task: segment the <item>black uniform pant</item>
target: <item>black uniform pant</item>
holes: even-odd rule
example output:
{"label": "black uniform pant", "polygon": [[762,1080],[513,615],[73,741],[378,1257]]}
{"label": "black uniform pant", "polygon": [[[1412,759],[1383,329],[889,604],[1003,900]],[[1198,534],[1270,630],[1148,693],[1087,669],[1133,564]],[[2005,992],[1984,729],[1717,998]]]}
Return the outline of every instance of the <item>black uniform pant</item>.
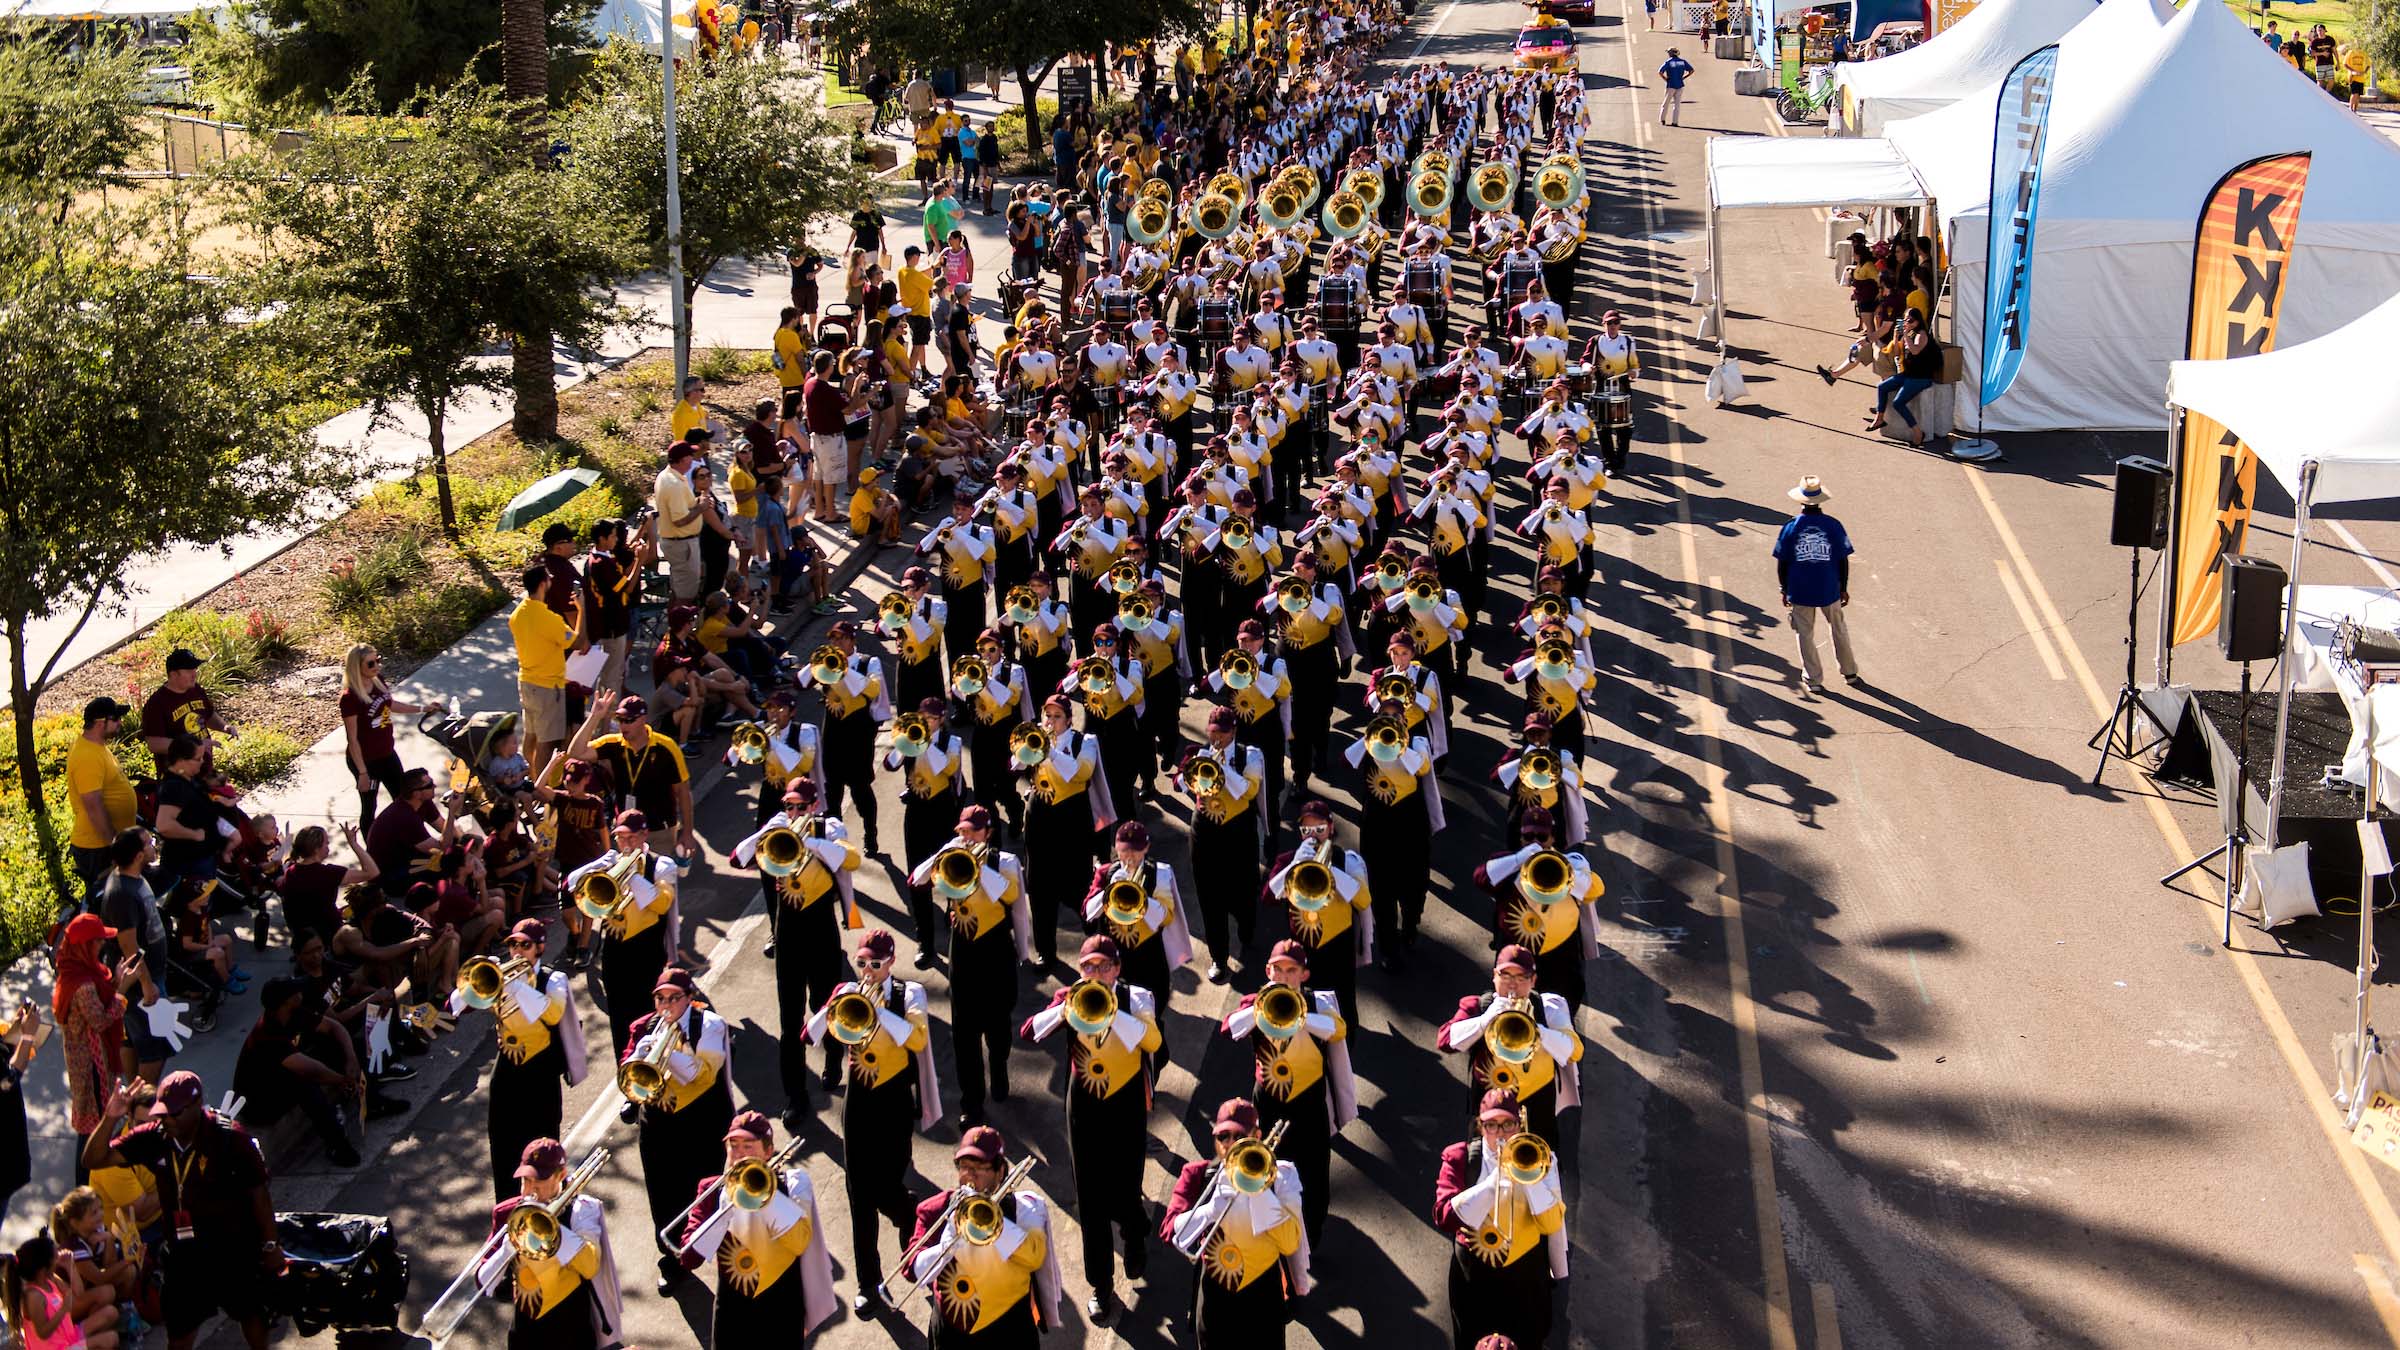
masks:
{"label": "black uniform pant", "polygon": [[946,672],[938,651],[920,661],[912,662],[901,660],[894,663],[892,698],[895,713],[915,712],[925,698],[947,698]]}
{"label": "black uniform pant", "polygon": [[[1159,772],[1170,771],[1180,764],[1185,744],[1180,725],[1186,697],[1179,672],[1170,665],[1145,683],[1143,708],[1140,718],[1147,749],[1141,774],[1145,782],[1154,781]],[[1119,802],[1121,811],[1129,804]]]}
{"label": "black uniform pant", "polygon": [[[966,797],[955,788],[929,797],[919,797],[911,793],[903,793],[903,843],[910,873],[936,854],[953,837]],[[931,884],[910,884],[908,902],[914,939],[922,952],[935,951],[939,935],[939,912],[934,904]]]}
{"label": "black uniform pant", "polygon": [[1289,1316],[1283,1271],[1267,1270],[1239,1289],[1229,1288],[1212,1278],[1203,1267],[1194,1276],[1194,1311],[1195,1343],[1199,1350],[1248,1350],[1285,1347]]}
{"label": "black uniform pant", "polygon": [[674,1260],[670,1245],[657,1231],[689,1207],[703,1182],[723,1171],[723,1138],[735,1115],[729,1083],[721,1076],[715,1085],[682,1109],[671,1113],[657,1107],[644,1108],[639,1128],[638,1147],[656,1249],[664,1260]]}
{"label": "black uniform pant", "polygon": [[969,756],[975,801],[1007,821],[1014,836],[1022,838],[1024,819],[1024,802],[1015,788],[1009,740],[1022,721],[1013,711],[996,723],[973,723],[969,736]]}
{"label": "black uniform pant", "polygon": [[[1217,960],[1248,951],[1253,945],[1261,872],[1258,816],[1254,807],[1221,824],[1195,813],[1191,829],[1192,896],[1186,899],[1197,906],[1212,959]],[[1228,918],[1239,935],[1239,947],[1229,945]]]}
{"label": "black uniform pant", "polygon": [[791,1342],[795,1330],[806,1325],[805,1295],[799,1263],[795,1261],[770,1285],[746,1294],[738,1280],[728,1278],[722,1265],[715,1293],[711,1345],[718,1347],[760,1346]]}
{"label": "black uniform pant", "polygon": [[1187,652],[1196,671],[1205,672],[1214,668],[1226,645],[1220,633],[1218,617],[1223,607],[1223,576],[1211,561],[1186,556],[1180,566],[1180,601],[1186,624]]}
{"label": "black uniform pant", "polygon": [[1258,748],[1263,766],[1263,781],[1256,806],[1261,820],[1268,855],[1277,853],[1276,842],[1282,828],[1286,769],[1286,739],[1280,713],[1272,713],[1256,721],[1236,724],[1236,742]]}
{"label": "black uniform pant", "polygon": [[1095,831],[1090,791],[1085,790],[1057,803],[1047,803],[1034,796],[1026,806],[1026,850],[1028,903],[1031,909],[1035,957],[1045,963],[1056,958],[1058,918],[1061,907],[1078,913],[1091,876]]}
{"label": "black uniform pant", "polygon": [[665,924],[661,921],[632,939],[603,935],[600,952],[601,983],[616,1059],[621,1060],[629,1043],[631,1023],[653,1011],[652,992],[668,962]]}
{"label": "black uniform pant", "polygon": [[1287,1122],[1285,1135],[1277,1150],[1278,1159],[1294,1163],[1302,1186],[1303,1222],[1313,1244],[1320,1236],[1329,1207],[1331,1123],[1328,1112],[1329,1083],[1323,1079],[1286,1100],[1261,1090],[1254,1097],[1262,1132],[1271,1131],[1278,1122]]}
{"label": "black uniform pant", "polygon": [[1602,425],[1598,428],[1598,437],[1605,469],[1611,476],[1622,474],[1628,466],[1633,438],[1633,424],[1629,421],[1614,426]]}
{"label": "black uniform pant", "polygon": [[599,1340],[593,1316],[591,1282],[584,1281],[539,1316],[522,1305],[513,1305],[513,1319],[506,1343],[508,1350],[596,1350]]}
{"label": "black uniform pant", "polygon": [[1033,1311],[1033,1295],[1029,1294],[1004,1313],[977,1331],[958,1327],[937,1313],[931,1320],[932,1330],[930,1343],[934,1350],[1037,1350],[1041,1343],[1041,1331]]}
{"label": "black uniform pant", "polygon": [[[804,909],[795,908],[779,896],[771,897],[770,904],[785,912],[776,949],[775,968],[780,1019],[779,1068],[788,1107],[798,1108],[807,1102],[807,1041],[803,1031],[811,1016],[829,1001],[836,986],[846,977],[837,912],[839,893],[830,892]],[[840,1071],[838,1049],[829,1040],[824,1061],[824,1076],[829,1079]]]}
{"label": "black uniform pant", "polygon": [[1431,826],[1421,791],[1398,803],[1384,805],[1362,791],[1361,839],[1370,845],[1361,850],[1367,867],[1375,919],[1386,943],[1411,941],[1422,919],[1429,879]]}
{"label": "black uniform pant", "polygon": [[1068,1125],[1086,1280],[1094,1290],[1113,1289],[1117,1241],[1129,1256],[1139,1252],[1146,1258],[1149,1224],[1140,1189],[1146,1155],[1148,1103],[1142,1085],[1133,1082],[1106,1098],[1094,1097],[1077,1087],[1069,1090]]}
{"label": "black uniform pant", "polygon": [[[1351,925],[1330,939],[1311,945],[1307,979],[1311,987],[1324,989],[1334,994],[1351,1034],[1355,1034],[1358,1028],[1356,963],[1358,947],[1358,929]],[[1308,944],[1306,932],[1296,924],[1292,926],[1294,937]]]}
{"label": "black uniform pant", "polygon": [[823,728],[821,764],[826,784],[826,814],[841,817],[846,794],[854,795],[862,829],[861,837],[870,853],[880,849],[873,763],[876,727],[871,714],[864,709],[848,717],[828,717]]}
{"label": "black uniform pant", "polygon": [[852,1267],[860,1293],[872,1291],[885,1277],[875,1220],[880,1216],[892,1223],[904,1245],[914,1230],[914,1203],[906,1184],[914,1138],[917,1112],[913,1069],[872,1088],[853,1078],[844,1096],[843,1131],[846,1152],[843,1176],[851,1223]]}
{"label": "black uniform pant", "polygon": [[1454,1350],[1472,1350],[1484,1336],[1497,1333],[1510,1337],[1521,1350],[1539,1350],[1546,1345],[1552,1322],[1552,1280],[1545,1251],[1538,1247],[1509,1266],[1493,1267],[1454,1242],[1448,1283]]}
{"label": "black uniform pant", "polygon": [[1282,652],[1291,686],[1292,732],[1289,747],[1290,768],[1294,782],[1304,786],[1327,764],[1330,754],[1330,724],[1339,686],[1339,655],[1335,639],[1329,637],[1308,648],[1285,647]]}
{"label": "black uniform pant", "polygon": [[495,1057],[490,1081],[489,1122],[490,1164],[496,1204],[519,1194],[520,1186],[516,1174],[524,1147],[539,1138],[559,1138],[563,1114],[562,1076],[564,1065],[564,1052],[554,1037],[551,1045],[522,1064],[510,1061],[504,1054]]}
{"label": "black uniform pant", "polygon": [[[1138,789],[1141,767],[1147,755],[1147,746],[1136,712],[1129,707],[1107,718],[1087,717],[1086,732],[1098,737],[1104,778],[1119,817],[1124,820],[1135,820],[1139,815]],[[1114,844],[1110,832],[1095,831],[1095,857],[1108,857]]]}
{"label": "black uniform pant", "polygon": [[1014,1012],[1017,996],[1016,952],[1012,930],[1004,926],[968,941],[954,927],[949,959],[952,988],[952,1033],[961,1112],[980,1118],[986,1097],[987,1079],[991,1095],[1004,1101],[1009,1095],[1008,1059],[1015,1030]]}

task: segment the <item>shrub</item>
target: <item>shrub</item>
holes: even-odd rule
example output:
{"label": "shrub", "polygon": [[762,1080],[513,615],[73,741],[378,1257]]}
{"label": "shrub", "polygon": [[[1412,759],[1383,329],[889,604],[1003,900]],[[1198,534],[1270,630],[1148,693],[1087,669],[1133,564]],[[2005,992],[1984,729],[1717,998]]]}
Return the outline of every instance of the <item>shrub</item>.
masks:
{"label": "shrub", "polygon": [[729,383],[742,374],[743,359],[740,353],[722,343],[704,349],[691,364],[692,372],[710,383]]}
{"label": "shrub", "polygon": [[505,595],[498,587],[482,583],[461,583],[411,591],[378,600],[352,619],[350,625],[356,637],[385,653],[432,654],[450,646],[498,608]]}
{"label": "shrub", "polygon": [[319,580],[320,598],[327,612],[337,616],[346,616],[363,607],[374,593],[360,577],[357,559],[345,558],[334,563]]}
{"label": "shrub", "polygon": [[284,620],[257,610],[237,614],[207,610],[177,609],[162,617],[143,640],[127,647],[117,663],[135,670],[150,671],[161,668],[166,654],[179,647],[190,649],[205,662],[205,681],[213,687],[229,687],[257,680],[268,664],[292,657],[298,649]]}
{"label": "shrub", "polygon": [[418,536],[407,531],[386,536],[368,548],[359,558],[356,570],[360,582],[373,592],[386,592],[399,589],[426,576],[431,569]]}
{"label": "shrub", "polygon": [[603,414],[596,420],[596,428],[600,435],[607,438],[615,438],[622,437],[626,430],[624,422],[613,414]]}
{"label": "shrub", "polygon": [[[67,752],[83,728],[80,712],[65,712],[37,718],[34,724],[35,752],[38,772],[44,785],[63,785]],[[16,772],[16,741],[13,718],[0,718],[0,796],[17,797],[22,795]],[[110,746],[125,767],[129,777],[138,773],[150,773],[149,755],[140,749],[138,740],[129,734]],[[138,696],[126,701],[139,703]]]}
{"label": "shrub", "polygon": [[[12,962],[20,955],[45,941],[63,903],[44,861],[34,818],[20,798],[0,800],[0,963]],[[48,795],[43,804],[62,850],[73,829],[63,790]]]}
{"label": "shrub", "polygon": [[638,413],[642,415],[653,415],[663,410],[667,405],[665,397],[659,389],[641,385],[632,391],[632,401]]}
{"label": "shrub", "polygon": [[234,786],[247,792],[280,779],[307,753],[307,747],[294,737],[270,726],[243,731],[239,736],[219,738],[214,757],[214,764]]}

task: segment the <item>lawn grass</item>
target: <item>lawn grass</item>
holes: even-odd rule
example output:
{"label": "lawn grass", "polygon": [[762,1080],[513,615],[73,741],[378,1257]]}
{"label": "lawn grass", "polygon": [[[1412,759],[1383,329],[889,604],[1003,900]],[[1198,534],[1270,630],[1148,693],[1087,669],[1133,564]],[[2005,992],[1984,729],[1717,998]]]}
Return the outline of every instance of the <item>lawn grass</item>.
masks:
{"label": "lawn grass", "polygon": [[869,102],[866,96],[843,82],[839,69],[833,64],[822,64],[818,71],[823,83],[824,106],[829,109],[840,107],[863,105]]}

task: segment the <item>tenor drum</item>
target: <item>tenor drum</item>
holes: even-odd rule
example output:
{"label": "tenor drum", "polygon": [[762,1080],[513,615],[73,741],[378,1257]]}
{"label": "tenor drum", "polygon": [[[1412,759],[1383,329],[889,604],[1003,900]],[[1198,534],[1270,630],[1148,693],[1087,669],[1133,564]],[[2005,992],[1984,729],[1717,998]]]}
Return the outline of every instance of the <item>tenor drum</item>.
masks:
{"label": "tenor drum", "polygon": [[1564,370],[1564,376],[1569,382],[1572,394],[1578,398],[1590,392],[1592,385],[1592,367],[1587,363],[1569,363]]}
{"label": "tenor drum", "polygon": [[1606,385],[1599,400],[1600,415],[1598,419],[1602,426],[1609,429],[1630,428],[1633,420],[1630,394],[1620,379],[1611,379]]}
{"label": "tenor drum", "polygon": [[1099,308],[1102,321],[1114,326],[1130,324],[1135,319],[1137,292],[1125,289],[1102,291],[1099,296]]}

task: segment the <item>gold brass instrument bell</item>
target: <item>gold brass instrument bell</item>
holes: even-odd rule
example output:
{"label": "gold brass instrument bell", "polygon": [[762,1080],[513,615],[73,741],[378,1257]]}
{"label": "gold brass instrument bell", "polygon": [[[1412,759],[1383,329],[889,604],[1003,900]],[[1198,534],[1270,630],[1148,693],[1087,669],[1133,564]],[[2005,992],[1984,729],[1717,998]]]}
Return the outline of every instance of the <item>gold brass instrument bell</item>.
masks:
{"label": "gold brass instrument bell", "polygon": [[863,1045],[871,1040],[879,1023],[879,1003],[857,989],[851,989],[835,997],[827,1007],[827,1023],[829,1031],[836,1041],[849,1046]]}
{"label": "gold brass instrument bell", "polygon": [[1069,1027],[1079,1035],[1095,1037],[1105,1034],[1111,1029],[1118,1011],[1117,999],[1109,987],[1096,981],[1086,980],[1080,982],[1070,990],[1064,1004],[1064,1019]]}
{"label": "gold brass instrument bell", "polygon": [[759,764],[766,760],[770,736],[765,728],[754,722],[742,722],[734,728],[731,737],[731,745],[738,759],[745,764]]}
{"label": "gold brass instrument bell", "polygon": [[1103,895],[1103,916],[1109,923],[1129,928],[1143,920],[1150,897],[1140,882],[1128,879],[1119,879],[1109,883]]}
{"label": "gold brass instrument bell", "polygon": [[786,877],[799,870],[805,857],[805,843],[798,831],[786,825],[772,828],[761,838],[756,850],[756,864],[763,874],[778,878]]}
{"label": "gold brass instrument bell", "polygon": [[1273,1039],[1290,1040],[1303,1029],[1307,1012],[1306,1001],[1298,990],[1283,984],[1270,984],[1261,991],[1253,1005],[1259,1029]]}
{"label": "gold brass instrument bell", "polygon": [[1323,910],[1332,900],[1335,893],[1335,878],[1330,867],[1321,861],[1303,860],[1292,865],[1285,878],[1285,899],[1295,908],[1308,912]]}
{"label": "gold brass instrument bell", "polygon": [[627,1100],[637,1105],[646,1105],[666,1095],[669,1082],[667,1059],[685,1047],[679,1026],[670,1023],[652,1041],[651,1048],[620,1065],[617,1078],[618,1087]]}
{"label": "gold brass instrument bell", "polygon": [[460,964],[457,986],[463,1002],[470,1007],[486,1010],[497,1005],[507,985],[515,980],[531,980],[536,965],[530,958],[515,958],[503,963],[478,954]]}

